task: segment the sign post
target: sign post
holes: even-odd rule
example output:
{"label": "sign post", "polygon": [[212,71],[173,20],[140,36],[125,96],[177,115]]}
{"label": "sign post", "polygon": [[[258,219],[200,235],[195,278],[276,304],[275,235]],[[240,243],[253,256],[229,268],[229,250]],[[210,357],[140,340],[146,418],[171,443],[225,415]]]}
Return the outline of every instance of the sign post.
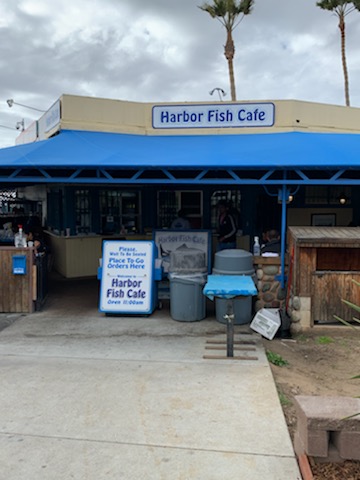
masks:
{"label": "sign post", "polygon": [[99,311],[104,313],[121,314],[148,314],[152,313],[155,307],[155,280],[154,276],[155,252],[154,242],[150,241],[103,241],[103,249]]}

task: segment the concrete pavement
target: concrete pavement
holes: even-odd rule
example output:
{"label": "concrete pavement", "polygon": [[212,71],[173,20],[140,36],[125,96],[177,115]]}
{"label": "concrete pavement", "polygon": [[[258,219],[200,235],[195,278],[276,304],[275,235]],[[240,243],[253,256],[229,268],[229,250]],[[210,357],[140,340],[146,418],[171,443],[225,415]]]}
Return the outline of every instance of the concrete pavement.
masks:
{"label": "concrete pavement", "polygon": [[225,340],[225,327],[212,318],[199,322],[183,323],[172,320],[166,308],[148,317],[105,317],[90,305],[61,316],[54,303],[42,312],[19,317],[0,332],[1,389],[0,398],[0,478],[10,480],[30,479],[43,480],[97,480],[106,478],[120,480],[222,480],[226,478],[244,480],[296,480],[301,478],[272,376],[260,338],[257,334],[249,335],[247,326],[236,326],[236,339],[255,341],[255,351],[242,351],[241,355],[256,356],[258,360],[204,360],[204,355],[220,353],[206,350],[207,340]]}

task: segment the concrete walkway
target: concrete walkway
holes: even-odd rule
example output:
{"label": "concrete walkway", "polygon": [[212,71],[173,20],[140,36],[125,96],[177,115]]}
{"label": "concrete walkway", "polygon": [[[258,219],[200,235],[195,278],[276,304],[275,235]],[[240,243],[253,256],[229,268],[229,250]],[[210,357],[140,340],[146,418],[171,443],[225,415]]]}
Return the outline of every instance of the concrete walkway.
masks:
{"label": "concrete walkway", "polygon": [[149,317],[107,317],[92,308],[61,316],[56,308],[18,318],[0,332],[0,452],[1,478],[8,480],[70,480],[101,480],[106,478],[120,480],[222,480],[226,478],[244,480],[296,480],[301,478],[271,372],[258,334],[249,334],[247,326],[236,326],[236,340],[255,341],[255,351],[234,351],[239,355],[256,356],[258,360],[203,359],[204,355],[221,355],[226,353],[206,350],[209,340],[225,340],[225,327],[212,318],[199,322],[183,323],[172,320],[166,310],[157,311]]}

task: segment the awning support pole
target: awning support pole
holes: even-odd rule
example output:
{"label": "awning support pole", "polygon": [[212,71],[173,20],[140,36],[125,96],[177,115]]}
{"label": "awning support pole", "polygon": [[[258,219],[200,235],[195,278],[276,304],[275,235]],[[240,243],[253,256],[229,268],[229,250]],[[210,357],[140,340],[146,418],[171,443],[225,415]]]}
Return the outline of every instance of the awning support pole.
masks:
{"label": "awning support pole", "polygon": [[287,202],[289,195],[289,191],[286,185],[282,185],[281,194],[282,213],[281,222],[281,271],[280,278],[281,288],[284,289],[285,287],[285,266],[286,244],[286,224]]}

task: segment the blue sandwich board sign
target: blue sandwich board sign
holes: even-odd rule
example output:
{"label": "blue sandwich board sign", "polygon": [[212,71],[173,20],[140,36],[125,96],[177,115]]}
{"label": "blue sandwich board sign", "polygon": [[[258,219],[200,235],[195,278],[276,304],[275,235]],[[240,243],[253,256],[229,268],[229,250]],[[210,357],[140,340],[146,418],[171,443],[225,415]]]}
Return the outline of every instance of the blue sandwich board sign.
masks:
{"label": "blue sandwich board sign", "polygon": [[100,299],[99,311],[111,314],[148,314],[152,313],[155,307],[155,278],[154,274],[155,256],[155,247],[153,241],[116,241],[111,240],[103,242],[103,250],[101,276]]}

